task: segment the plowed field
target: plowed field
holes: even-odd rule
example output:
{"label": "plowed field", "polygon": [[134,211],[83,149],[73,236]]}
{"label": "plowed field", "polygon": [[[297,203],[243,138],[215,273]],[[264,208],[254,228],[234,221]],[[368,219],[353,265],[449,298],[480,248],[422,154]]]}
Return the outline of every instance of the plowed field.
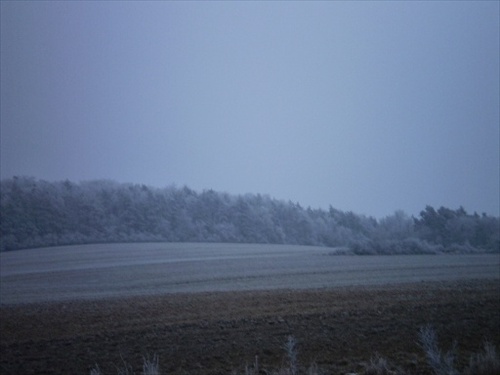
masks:
{"label": "plowed field", "polygon": [[[442,348],[448,350],[456,339],[457,368],[464,368],[471,354],[481,349],[484,339],[500,348],[500,290],[497,257],[475,258],[427,258],[358,257],[350,263],[345,258],[318,253],[310,258],[297,249],[291,253],[277,251],[273,256],[247,253],[246,258],[217,254],[218,258],[203,262],[193,255],[171,263],[151,262],[142,265],[141,272],[133,272],[134,259],[109,257],[112,267],[104,261],[101,268],[92,268],[93,260],[66,263],[22,260],[2,262],[2,303],[0,307],[0,374],[87,374],[97,362],[103,374],[116,374],[127,365],[131,373],[141,374],[144,356],[159,355],[161,374],[221,374],[242,373],[258,357],[261,373],[270,373],[285,365],[283,345],[289,334],[296,338],[300,370],[303,374],[311,363],[316,363],[321,374],[363,373],[363,366],[377,353],[388,360],[393,369],[399,368],[409,374],[431,374],[418,343],[418,329],[429,323],[435,328]],[[79,272],[97,272],[104,281],[100,288],[90,280],[86,283]],[[159,273],[158,267],[175,273],[163,285],[152,282]],[[319,279],[307,267],[298,273],[300,263],[320,265]],[[209,287],[224,285],[219,289],[203,291],[195,289],[206,276]],[[209,267],[226,274],[227,278],[209,279]],[[287,289],[286,282],[295,278],[312,282],[297,288],[293,282]],[[199,269],[204,264],[205,268],[182,279],[182,271]],[[135,293],[144,285],[154,285],[142,295]],[[289,267],[273,266],[272,261],[278,258]],[[109,289],[118,278],[125,284]],[[149,280],[147,269],[157,270]],[[183,293],[182,288],[195,285],[194,289]],[[13,290],[17,286],[20,292],[18,298]],[[480,276],[480,263],[486,263]],[[106,272],[111,272],[110,280],[105,278]],[[241,260],[250,266],[246,271]],[[222,261],[225,267],[214,267]],[[327,272],[331,266],[336,272]],[[97,291],[93,297],[87,293]],[[469,259],[470,269],[464,260]]]}

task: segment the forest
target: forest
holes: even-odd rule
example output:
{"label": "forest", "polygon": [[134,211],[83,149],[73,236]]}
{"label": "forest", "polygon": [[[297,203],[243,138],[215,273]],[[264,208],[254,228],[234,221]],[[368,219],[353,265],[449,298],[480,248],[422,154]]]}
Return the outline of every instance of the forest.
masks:
{"label": "forest", "polygon": [[261,194],[232,195],[211,190],[197,192],[187,187],[175,187],[155,188],[137,184],[125,184],[107,180],[100,180],[76,183],[69,181],[50,182],[29,177],[15,177],[1,181],[0,217],[1,251],[40,247],[78,244],[132,242],[208,242],[310,245],[341,248],[340,252],[346,254],[394,254],[500,252],[500,218],[477,213],[469,214],[461,207],[457,209],[425,207],[417,218],[400,211],[381,219],[339,210],[330,206],[328,210],[304,208],[298,203],[282,201]]}

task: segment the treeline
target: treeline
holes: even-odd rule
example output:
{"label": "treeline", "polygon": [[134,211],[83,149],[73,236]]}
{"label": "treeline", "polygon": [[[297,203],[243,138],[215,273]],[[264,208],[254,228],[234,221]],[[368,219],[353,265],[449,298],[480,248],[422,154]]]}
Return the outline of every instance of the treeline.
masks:
{"label": "treeline", "polygon": [[452,210],[442,207],[437,210],[427,205],[418,218],[411,217],[400,211],[380,220],[351,212],[344,212],[331,207],[327,210],[304,208],[297,203],[281,201],[260,194],[234,195],[207,190],[200,193],[185,187],[152,188],[144,185],[122,184],[105,180],[77,183],[68,181],[50,182],[24,177],[1,180],[1,204],[0,209],[1,251],[47,246],[93,243],[165,241],[172,242],[218,242],[290,244],[343,247],[345,252],[360,254],[385,254],[463,252],[500,252],[500,219],[485,215],[469,214],[462,208]]}

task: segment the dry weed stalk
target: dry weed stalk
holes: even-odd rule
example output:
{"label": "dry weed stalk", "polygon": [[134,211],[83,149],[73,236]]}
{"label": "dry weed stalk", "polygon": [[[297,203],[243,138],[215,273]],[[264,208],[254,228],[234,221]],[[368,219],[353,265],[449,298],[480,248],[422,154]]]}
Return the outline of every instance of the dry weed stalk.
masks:
{"label": "dry weed stalk", "polygon": [[[438,346],[436,332],[430,325],[422,327],[419,331],[419,335],[420,345],[426,354],[428,363],[436,375],[459,375],[458,371],[453,367],[455,346],[451,350],[443,354]],[[464,370],[464,375],[500,375],[500,358],[497,353],[495,348],[491,343],[485,342],[483,351],[471,356],[468,368]],[[293,336],[288,336],[286,341],[283,345],[286,357],[284,361],[285,365],[278,370],[270,373],[275,375],[298,375],[299,373],[297,342]],[[365,366],[365,375],[383,375],[404,374],[400,369],[392,371],[386,359],[377,354]],[[143,357],[143,370],[142,375],[160,375],[159,364],[159,357],[155,354],[152,358],[148,357]],[[259,358],[256,354],[253,365],[245,367],[245,375],[258,375],[260,372]],[[122,357],[123,367],[117,369],[118,375],[130,375],[134,373],[131,367]],[[306,375],[319,375],[319,370],[317,364],[313,362],[306,371]],[[97,364],[90,370],[90,375],[103,375],[99,367]]]}
{"label": "dry weed stalk", "polygon": [[288,360],[288,367],[289,368],[285,369],[285,374],[290,375],[297,375],[298,371],[297,350],[296,346],[297,344],[296,340],[293,336],[289,335],[286,342],[284,345],[285,352],[287,356]]}

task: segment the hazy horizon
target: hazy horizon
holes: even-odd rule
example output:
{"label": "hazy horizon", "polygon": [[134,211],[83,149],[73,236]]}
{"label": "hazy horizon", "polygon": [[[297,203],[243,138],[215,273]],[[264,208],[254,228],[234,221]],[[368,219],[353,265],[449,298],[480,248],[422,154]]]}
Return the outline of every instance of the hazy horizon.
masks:
{"label": "hazy horizon", "polygon": [[333,208],[381,218],[399,209],[416,216],[427,204],[500,216],[500,36],[500,2],[123,2],[25,2],[1,1],[1,118],[0,177],[29,176],[50,181],[110,179],[122,183],[137,183],[155,187],[186,186],[197,191],[207,189],[234,194],[261,194],[315,208]]}

